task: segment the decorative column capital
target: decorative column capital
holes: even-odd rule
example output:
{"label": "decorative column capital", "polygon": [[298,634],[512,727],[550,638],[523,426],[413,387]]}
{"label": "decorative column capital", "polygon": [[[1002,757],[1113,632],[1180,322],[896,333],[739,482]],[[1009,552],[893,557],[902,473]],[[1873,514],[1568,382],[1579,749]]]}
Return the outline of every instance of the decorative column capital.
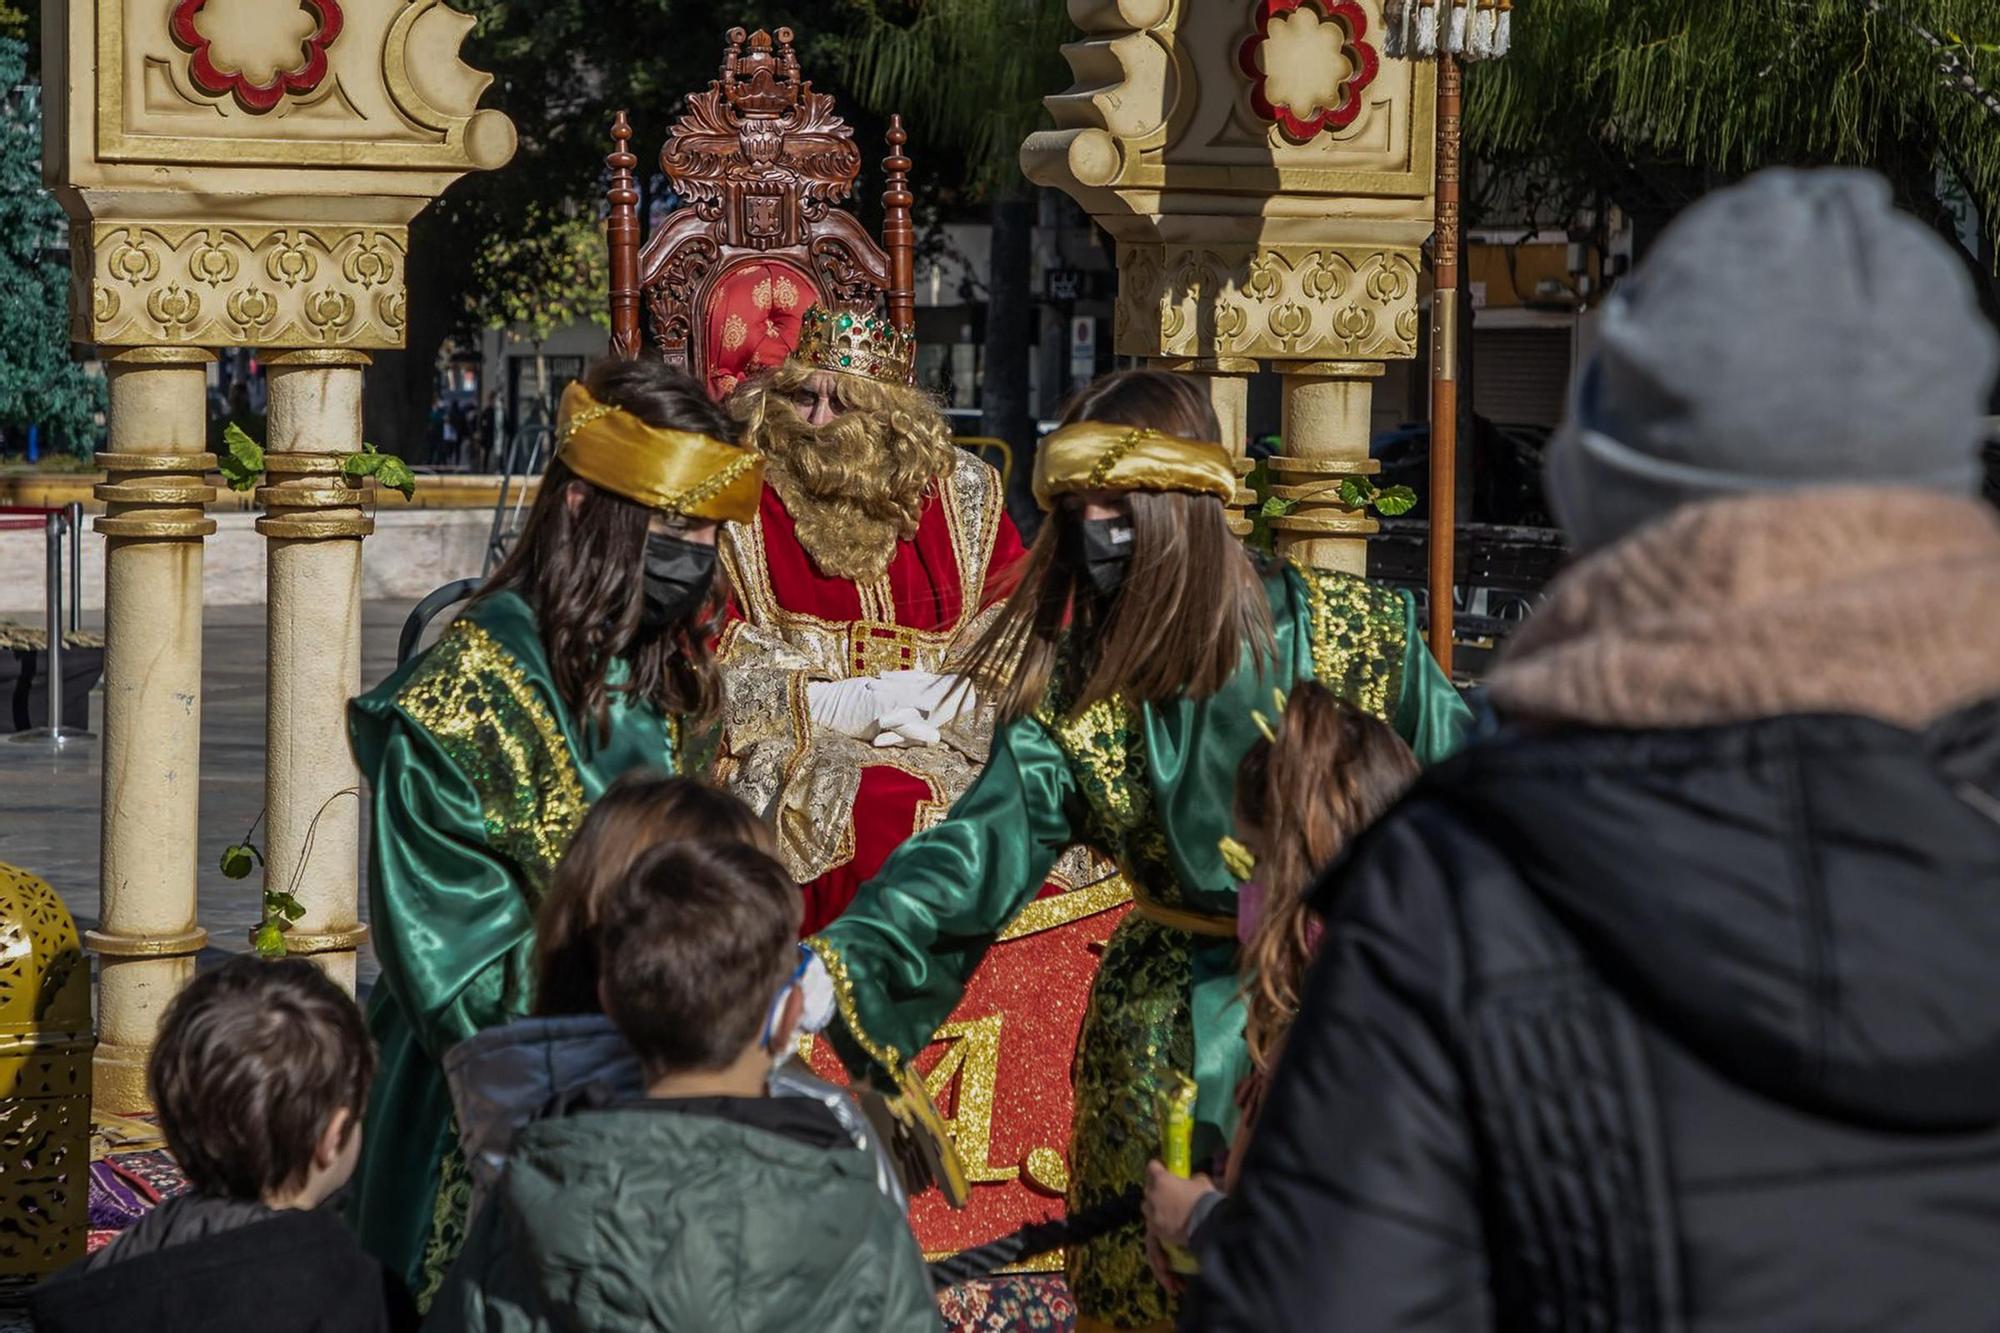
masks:
{"label": "decorative column capital", "polygon": [[1283,361],[1288,374],[1297,362],[1344,364],[1415,357],[1420,323],[1417,300],[1420,244],[1346,239],[1319,243],[1206,241],[1175,244],[1121,240],[1118,247],[1120,286],[1116,314],[1118,351],[1124,355],[1213,364]]}

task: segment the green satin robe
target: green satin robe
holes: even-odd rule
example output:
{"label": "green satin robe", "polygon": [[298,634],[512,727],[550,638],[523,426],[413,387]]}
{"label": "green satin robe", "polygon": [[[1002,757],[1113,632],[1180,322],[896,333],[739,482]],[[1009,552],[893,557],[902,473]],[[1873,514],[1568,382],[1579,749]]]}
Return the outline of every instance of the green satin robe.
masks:
{"label": "green satin robe", "polygon": [[463,1239],[469,1188],[440,1061],[447,1048],[481,1030],[523,1016],[530,1009],[535,911],[558,862],[592,802],[619,776],[636,769],[675,771],[677,727],[650,704],[614,691],[603,739],[572,717],[556,690],[532,610],[518,595],[502,592],[478,601],[426,652],[349,706],[350,744],[371,791],[370,929],[381,972],[368,1008],[379,1059],[350,1214],[364,1246],[410,1283],[426,1306]]}
{"label": "green satin robe", "polygon": [[[1271,691],[1310,677],[1391,722],[1426,764],[1457,746],[1471,714],[1420,642],[1414,605],[1405,595],[1344,575],[1274,565],[1264,576],[1276,633],[1276,659],[1265,671],[1246,666],[1213,697],[1161,706],[1104,701],[1071,718],[1065,673],[1059,671],[1043,708],[996,734],[987,768],[941,823],[907,841],[815,943],[834,978],[850,1055],[888,1065],[921,1050],[955,1003],[994,936],[1033,899],[1054,860],[1073,842],[1087,842],[1114,859],[1144,905],[1202,915],[1215,929],[1235,915],[1237,884],[1222,862],[1219,840],[1232,833],[1237,767],[1259,734],[1253,713],[1272,710]],[[1084,1209],[1138,1185],[1160,1142],[1155,1094],[1176,1070],[1197,1080],[1197,1160],[1225,1146],[1235,1123],[1234,1086],[1246,1067],[1234,933],[1196,934],[1140,912],[1130,913],[1107,944],[1078,1047],[1069,1203]],[[1070,1283],[1081,1315],[1124,1327],[1145,1327],[1171,1317],[1171,1306],[1145,1266],[1140,1232],[1135,1226],[1069,1252]]]}

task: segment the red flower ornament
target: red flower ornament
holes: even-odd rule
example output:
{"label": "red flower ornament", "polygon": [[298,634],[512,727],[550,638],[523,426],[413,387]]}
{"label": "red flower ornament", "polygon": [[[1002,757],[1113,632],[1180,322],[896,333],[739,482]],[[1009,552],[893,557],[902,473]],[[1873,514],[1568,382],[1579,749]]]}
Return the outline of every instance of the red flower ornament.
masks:
{"label": "red flower ornament", "polygon": [[[1323,130],[1342,130],[1358,119],[1362,106],[1361,95],[1379,73],[1380,57],[1373,44],[1366,40],[1369,19],[1358,0],[1255,0],[1253,32],[1239,50],[1239,65],[1251,82],[1251,106],[1261,118],[1275,122],[1290,141],[1306,143]],[[1322,22],[1339,26],[1345,30],[1344,52],[1348,57],[1352,73],[1340,86],[1338,105],[1298,108],[1272,101],[1262,57],[1273,21],[1309,7],[1319,15]]]}
{"label": "red flower ornament", "polygon": [[299,6],[314,15],[315,27],[300,45],[301,63],[292,69],[277,70],[269,83],[254,83],[240,70],[225,73],[215,62],[211,39],[198,31],[195,20],[210,0],[177,0],[169,23],[175,42],[191,53],[190,76],[197,89],[214,96],[232,95],[245,110],[257,113],[270,112],[285,96],[309,94],[323,82],[329,69],[328,49],[341,33],[345,20],[338,0],[298,0]]}

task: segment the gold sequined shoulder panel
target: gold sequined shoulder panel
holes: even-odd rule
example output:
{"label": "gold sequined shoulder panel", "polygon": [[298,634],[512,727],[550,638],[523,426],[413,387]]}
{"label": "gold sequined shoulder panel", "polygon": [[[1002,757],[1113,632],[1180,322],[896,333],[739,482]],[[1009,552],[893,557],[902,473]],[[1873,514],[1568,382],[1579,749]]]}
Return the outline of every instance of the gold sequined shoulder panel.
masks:
{"label": "gold sequined shoulder panel", "polygon": [[538,898],[585,814],[586,802],[576,762],[553,711],[552,703],[528,678],[517,659],[483,628],[463,618],[455,621],[397,693],[395,703],[412,722],[429,734],[467,779],[481,803],[487,844],[517,864],[533,894]]}
{"label": "gold sequined shoulder panel", "polygon": [[1099,701],[1072,715],[1074,669],[1070,645],[1064,644],[1043,703],[1033,716],[1065,755],[1084,801],[1085,821],[1078,840],[1111,857],[1125,877],[1155,902],[1179,906],[1185,899],[1155,808],[1138,708],[1119,694]]}
{"label": "gold sequined shoulder panel", "polygon": [[958,449],[954,466],[941,482],[943,506],[960,575],[962,604],[958,622],[947,628],[957,630],[978,615],[984,598],[985,583],[1004,506],[999,472],[968,450]]}
{"label": "gold sequined shoulder panel", "polygon": [[1402,594],[1349,574],[1312,569],[1295,561],[1290,565],[1304,591],[1308,616],[1308,628],[1315,678],[1337,694],[1385,720],[1392,717],[1401,693],[1407,620]]}

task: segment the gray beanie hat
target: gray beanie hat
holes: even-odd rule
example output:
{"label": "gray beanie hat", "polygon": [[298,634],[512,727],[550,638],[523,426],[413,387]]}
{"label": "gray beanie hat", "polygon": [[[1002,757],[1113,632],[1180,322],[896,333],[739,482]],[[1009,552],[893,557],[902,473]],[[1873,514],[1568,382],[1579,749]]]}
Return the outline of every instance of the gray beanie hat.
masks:
{"label": "gray beanie hat", "polygon": [[1598,340],[1573,385],[1568,417],[1547,451],[1548,492],[1555,514],[1579,551],[1600,547],[1682,504],[1734,493],[1824,485],[1889,483],[1975,494],[1986,409],[2000,359],[2000,338],[1979,311],[1965,265],[1935,232],[1894,208],[1888,182],[1871,172],[1771,170],[1701,200],[1668,229],[1634,277],[1617,289],[1602,311]]}

